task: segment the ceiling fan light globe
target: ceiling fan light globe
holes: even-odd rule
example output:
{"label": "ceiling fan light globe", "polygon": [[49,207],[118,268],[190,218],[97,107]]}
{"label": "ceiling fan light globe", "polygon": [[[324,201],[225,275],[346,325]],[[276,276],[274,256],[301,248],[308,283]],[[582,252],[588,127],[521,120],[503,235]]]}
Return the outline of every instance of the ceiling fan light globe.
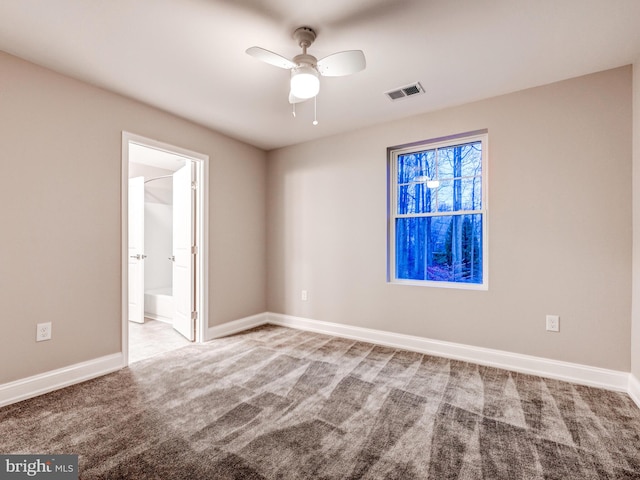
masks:
{"label": "ceiling fan light globe", "polygon": [[291,86],[291,92],[293,96],[302,99],[312,98],[318,94],[320,85],[318,72],[312,66],[302,66],[292,70],[290,88]]}

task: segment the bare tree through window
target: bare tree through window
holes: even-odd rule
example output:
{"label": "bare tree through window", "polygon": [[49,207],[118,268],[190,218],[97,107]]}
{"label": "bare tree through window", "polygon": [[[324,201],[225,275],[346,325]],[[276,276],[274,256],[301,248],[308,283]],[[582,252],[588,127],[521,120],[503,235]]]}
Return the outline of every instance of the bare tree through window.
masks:
{"label": "bare tree through window", "polygon": [[483,146],[486,142],[482,137],[473,140],[453,142],[420,148],[414,148],[397,152],[392,155],[393,186],[392,211],[394,253],[394,279],[479,284],[484,283],[484,224],[485,206],[483,200]]}

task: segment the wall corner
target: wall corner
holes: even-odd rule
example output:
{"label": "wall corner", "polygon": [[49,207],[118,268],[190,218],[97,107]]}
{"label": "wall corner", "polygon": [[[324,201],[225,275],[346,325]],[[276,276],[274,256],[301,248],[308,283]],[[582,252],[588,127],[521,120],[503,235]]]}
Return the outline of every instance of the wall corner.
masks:
{"label": "wall corner", "polygon": [[636,379],[640,378],[640,58],[632,66],[632,194],[632,287],[631,332],[631,377]]}

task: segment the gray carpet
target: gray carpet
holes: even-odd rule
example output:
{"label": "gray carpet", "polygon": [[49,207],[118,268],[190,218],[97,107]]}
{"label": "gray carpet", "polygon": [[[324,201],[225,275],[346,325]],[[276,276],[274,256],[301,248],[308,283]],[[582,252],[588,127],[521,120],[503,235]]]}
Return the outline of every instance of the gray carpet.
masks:
{"label": "gray carpet", "polygon": [[307,479],[370,479],[401,480],[426,479],[640,479],[640,411],[627,395],[323,335],[268,326],[201,345],[193,345],[136,363],[120,372],[0,409],[0,453],[79,453],[81,479],[214,479],[218,480]]}

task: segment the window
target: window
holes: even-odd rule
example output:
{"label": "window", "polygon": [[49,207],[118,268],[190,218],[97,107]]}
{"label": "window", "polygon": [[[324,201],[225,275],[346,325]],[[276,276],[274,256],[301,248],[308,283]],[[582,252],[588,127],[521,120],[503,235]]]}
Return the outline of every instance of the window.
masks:
{"label": "window", "polygon": [[483,289],[487,289],[487,230],[486,225],[487,201],[486,173],[487,153],[487,131],[483,131],[404,146],[389,148],[389,281],[396,283],[403,283]]}

